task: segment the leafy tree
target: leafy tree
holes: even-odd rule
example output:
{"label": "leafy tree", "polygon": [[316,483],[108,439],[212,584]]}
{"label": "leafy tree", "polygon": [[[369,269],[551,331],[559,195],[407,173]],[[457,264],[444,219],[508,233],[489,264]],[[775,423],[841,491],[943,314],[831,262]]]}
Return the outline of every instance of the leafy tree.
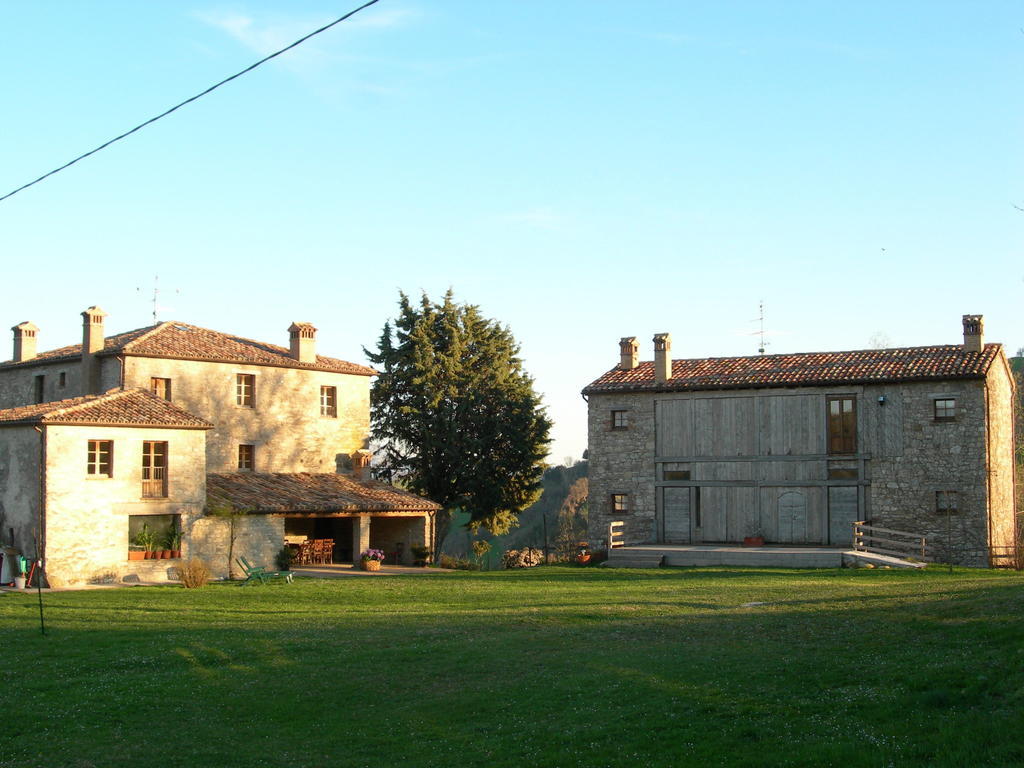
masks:
{"label": "leafy tree", "polygon": [[441,504],[445,510],[436,517],[434,553],[443,540],[455,508],[469,514],[468,526],[475,531],[482,527],[500,535],[516,524],[519,511],[537,499],[550,426],[531,377],[522,369],[518,346],[508,328],[482,316],[477,306],[456,303],[450,290],[438,304],[424,294],[417,306],[401,292],[397,318],[385,324],[376,352],[364,349],[369,359],[381,372],[371,388],[372,434],[381,447],[381,475]]}
{"label": "leafy tree", "polygon": [[557,552],[560,559],[570,559],[575,552],[580,541],[587,539],[589,482],[587,476],[577,478],[570,487],[558,513],[558,534],[556,542]]}

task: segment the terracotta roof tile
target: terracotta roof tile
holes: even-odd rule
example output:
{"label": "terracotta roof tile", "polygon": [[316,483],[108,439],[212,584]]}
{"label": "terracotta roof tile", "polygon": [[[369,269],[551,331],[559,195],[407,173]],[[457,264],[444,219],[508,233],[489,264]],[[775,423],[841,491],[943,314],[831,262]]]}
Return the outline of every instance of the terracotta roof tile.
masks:
{"label": "terracotta roof tile", "polygon": [[319,473],[244,473],[207,474],[207,492],[209,501],[228,502],[239,508],[254,512],[280,512],[435,511],[441,509],[440,505],[411,493],[377,481],[359,481],[348,475]]}
{"label": "terracotta roof tile", "polygon": [[91,395],[57,401],[0,410],[0,426],[10,426],[26,424],[67,424],[204,429],[213,428],[212,424],[191,414],[170,402],[141,389],[112,390],[102,395]]}
{"label": "terracotta roof tile", "polygon": [[[318,355],[316,363],[301,363],[291,357],[288,348],[248,339],[179,322],[164,322],[159,324],[107,337],[101,355],[119,354],[180,359],[186,359],[313,369],[358,375],[373,375],[377,372],[369,367],[334,358]],[[81,345],[71,345],[39,354],[30,360],[18,363],[7,361],[2,367],[30,365],[41,362],[52,362],[81,357]]]}
{"label": "terracotta roof tile", "polygon": [[582,393],[708,390],[759,387],[783,387],[878,383],[904,381],[983,378],[1002,348],[1000,344],[987,344],[982,352],[967,352],[959,345],[755,356],[743,357],[672,360],[672,378],[663,384],[655,382],[653,362],[642,362],[633,370],[612,369],[585,387]]}

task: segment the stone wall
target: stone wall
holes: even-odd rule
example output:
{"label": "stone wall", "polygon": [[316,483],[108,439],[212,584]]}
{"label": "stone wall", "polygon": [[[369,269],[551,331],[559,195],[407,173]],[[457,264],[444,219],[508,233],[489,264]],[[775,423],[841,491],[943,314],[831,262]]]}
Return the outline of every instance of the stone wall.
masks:
{"label": "stone wall", "polygon": [[[41,436],[30,426],[0,428],[0,544],[5,546],[13,544],[24,556],[33,557],[37,554],[33,536],[37,525],[39,493],[39,468]],[[13,541],[10,533],[13,528]]]}
{"label": "stone wall", "polygon": [[[45,551],[47,575],[52,586],[120,580],[129,575],[145,578],[155,570],[161,571],[165,579],[171,561],[128,561],[130,515],[181,515],[181,529],[187,533],[202,511],[205,500],[205,432],[201,430],[50,425],[46,427],[46,538]],[[144,499],[141,495],[142,443],[147,440],[168,442],[168,496],[164,499]],[[87,475],[88,440],[113,440],[113,464],[112,477]],[[189,542],[183,541],[183,550],[187,554]]]}
{"label": "stone wall", "polygon": [[[647,394],[592,394],[588,404],[588,462],[589,490],[588,539],[591,547],[607,547],[607,530],[609,522],[619,519],[625,521],[624,538],[626,544],[642,543],[653,540],[655,512],[654,396]],[[622,515],[612,511],[612,494],[627,494],[630,514]],[[611,413],[614,409],[627,411],[628,426],[624,429],[612,429]]]}
{"label": "stone wall", "polygon": [[[28,363],[0,368],[0,409],[11,408],[35,403],[35,380],[37,376],[43,376],[44,385],[43,402],[48,402],[81,396],[80,361],[76,360],[51,363]],[[65,381],[62,387],[60,382],[63,372]]]}
{"label": "stone wall", "polygon": [[[253,566],[262,566],[270,570],[277,570],[275,559],[284,542],[284,516],[253,514],[235,518],[235,540],[232,557],[245,556]],[[203,560],[209,566],[215,577],[227,578],[229,574],[228,556],[230,543],[231,520],[223,517],[202,516],[195,518],[187,531],[189,547],[183,555]],[[232,562],[230,570],[237,578],[243,575],[240,567]]]}
{"label": "stone wall", "polygon": [[[255,444],[255,472],[335,472],[354,451],[368,447],[370,377],[304,369],[135,357],[127,357],[125,364],[125,386],[149,389],[151,376],[171,379],[172,403],[216,425],[207,438],[207,472],[228,472],[237,470],[238,444]],[[236,405],[236,374],[252,374],[255,378],[255,408]],[[337,417],[320,416],[320,386],[334,386],[337,390]]]}
{"label": "stone wall", "polygon": [[[987,566],[988,526],[987,511],[986,434],[985,385],[983,381],[949,381],[942,382],[905,383],[896,390],[903,408],[903,437],[900,455],[871,460],[869,469],[871,483],[868,502],[868,520],[875,525],[924,535],[938,550],[941,560],[976,566]],[[935,398],[956,398],[956,418],[952,421],[935,421],[934,414]],[[936,494],[942,491],[955,491],[958,495],[958,513],[954,515],[938,514]]]}

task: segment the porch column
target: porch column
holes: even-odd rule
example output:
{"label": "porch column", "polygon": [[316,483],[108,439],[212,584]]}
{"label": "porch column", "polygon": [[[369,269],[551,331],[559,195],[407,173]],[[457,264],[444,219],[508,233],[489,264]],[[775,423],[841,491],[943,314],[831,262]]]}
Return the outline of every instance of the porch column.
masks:
{"label": "porch column", "polygon": [[353,562],[358,562],[360,554],[370,548],[370,517],[365,515],[361,515],[353,520],[353,524],[352,528],[353,536],[352,546],[353,552]]}

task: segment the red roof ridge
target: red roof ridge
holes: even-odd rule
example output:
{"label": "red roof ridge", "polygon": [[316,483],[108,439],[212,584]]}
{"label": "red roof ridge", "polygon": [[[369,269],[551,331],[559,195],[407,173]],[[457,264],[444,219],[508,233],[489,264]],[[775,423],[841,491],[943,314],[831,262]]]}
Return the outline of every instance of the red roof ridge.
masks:
{"label": "red roof ridge", "polygon": [[671,377],[662,383],[655,380],[653,361],[645,361],[630,369],[612,368],[584,388],[583,394],[607,392],[704,390],[771,387],[815,386],[833,384],[876,383],[913,380],[969,379],[984,378],[993,362],[1002,352],[1002,344],[988,342],[980,352],[968,351],[958,344],[824,352],[806,352],[730,357],[672,359]]}

